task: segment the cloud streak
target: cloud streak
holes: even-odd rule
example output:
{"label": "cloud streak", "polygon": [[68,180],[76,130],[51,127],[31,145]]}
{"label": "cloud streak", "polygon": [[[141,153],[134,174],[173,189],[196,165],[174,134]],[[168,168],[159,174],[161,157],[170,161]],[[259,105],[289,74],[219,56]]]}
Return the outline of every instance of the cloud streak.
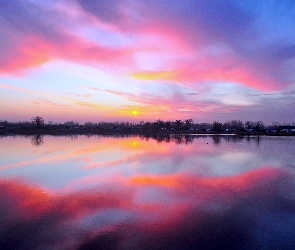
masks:
{"label": "cloud streak", "polygon": [[[35,95],[50,97],[52,97],[56,99],[65,100],[81,106],[91,107],[92,108],[96,108],[104,110],[110,110],[113,108],[102,105],[94,102],[82,101],[81,100],[69,97],[62,96],[54,94],[50,94],[43,92],[30,90],[28,89],[22,88],[7,84],[0,84],[0,88],[3,88],[21,92],[28,93]],[[85,95],[81,95],[77,94],[73,96],[80,97],[85,97]],[[49,104],[51,105],[54,103],[50,102]],[[86,97],[89,97],[89,95],[86,95]],[[54,104],[55,106],[59,104]],[[48,105],[48,100],[47,103]]]}

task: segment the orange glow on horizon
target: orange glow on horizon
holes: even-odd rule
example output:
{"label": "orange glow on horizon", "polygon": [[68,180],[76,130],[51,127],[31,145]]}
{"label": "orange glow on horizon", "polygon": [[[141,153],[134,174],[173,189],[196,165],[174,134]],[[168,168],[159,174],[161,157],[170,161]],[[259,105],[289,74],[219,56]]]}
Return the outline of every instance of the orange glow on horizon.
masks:
{"label": "orange glow on horizon", "polygon": [[131,112],[134,116],[138,115],[139,112],[136,110],[132,110],[132,112]]}
{"label": "orange glow on horizon", "polygon": [[131,77],[138,80],[173,80],[178,77],[176,76],[178,75],[176,71],[172,71],[173,70],[169,71],[146,71],[133,73],[132,72]]}

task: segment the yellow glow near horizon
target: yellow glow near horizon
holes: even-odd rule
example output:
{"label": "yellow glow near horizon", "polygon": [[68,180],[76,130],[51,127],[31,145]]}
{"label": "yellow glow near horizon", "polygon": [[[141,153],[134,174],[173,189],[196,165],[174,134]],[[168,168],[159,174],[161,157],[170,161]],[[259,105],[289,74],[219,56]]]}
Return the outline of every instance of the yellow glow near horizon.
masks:
{"label": "yellow glow near horizon", "polygon": [[176,78],[178,74],[178,72],[177,71],[169,70],[167,71],[148,71],[136,72],[131,74],[131,77],[138,80],[172,80]]}
{"label": "yellow glow near horizon", "polygon": [[132,141],[132,147],[136,147],[137,149],[138,145],[138,141]]}
{"label": "yellow glow near horizon", "polygon": [[131,114],[132,112],[132,116],[133,114],[134,116],[138,115],[139,112],[136,110],[132,110]]}

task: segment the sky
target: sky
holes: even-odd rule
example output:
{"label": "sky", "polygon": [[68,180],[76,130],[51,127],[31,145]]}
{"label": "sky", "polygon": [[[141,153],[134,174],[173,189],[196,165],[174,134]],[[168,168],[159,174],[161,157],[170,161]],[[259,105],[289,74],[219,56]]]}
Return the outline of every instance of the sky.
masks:
{"label": "sky", "polygon": [[291,0],[226,0],[222,1],[214,0],[160,0],[41,0],[0,0],[0,120],[19,121],[28,121],[34,116],[40,116],[46,121],[63,122],[71,120],[80,122],[119,121],[145,121],[187,119],[192,119],[196,122],[212,122],[216,120],[223,122],[234,119],[245,121],[262,121],[269,124],[273,122],[290,123],[295,121],[295,2]]}

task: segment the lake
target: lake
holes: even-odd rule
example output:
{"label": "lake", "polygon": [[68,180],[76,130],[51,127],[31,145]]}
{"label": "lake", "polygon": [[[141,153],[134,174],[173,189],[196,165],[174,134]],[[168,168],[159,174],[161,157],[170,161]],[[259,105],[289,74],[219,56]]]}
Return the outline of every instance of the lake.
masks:
{"label": "lake", "polygon": [[218,136],[206,135],[175,135],[139,136],[131,135],[101,136],[97,135],[53,136],[34,135],[36,136],[8,136],[0,138],[0,219],[1,223],[0,236],[0,249],[209,249],[295,249],[295,137],[272,137],[264,136],[242,137],[231,135]]}

